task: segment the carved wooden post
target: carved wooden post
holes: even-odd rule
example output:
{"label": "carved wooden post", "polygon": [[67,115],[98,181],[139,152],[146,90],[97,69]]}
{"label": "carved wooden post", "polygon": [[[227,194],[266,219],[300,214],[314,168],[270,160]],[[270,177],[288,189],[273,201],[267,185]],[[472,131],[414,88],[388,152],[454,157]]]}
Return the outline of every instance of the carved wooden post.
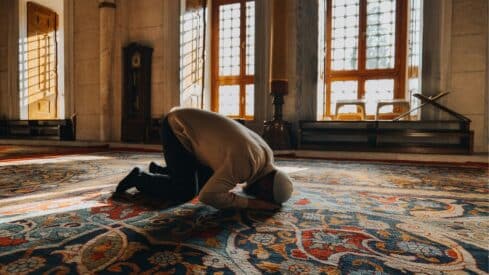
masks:
{"label": "carved wooden post", "polygon": [[115,0],[100,0],[99,5],[100,35],[99,33],[100,41],[100,77],[99,81],[100,89],[100,141],[108,141],[111,137],[111,116],[110,112],[112,104],[111,98],[113,90],[113,64],[114,60],[115,30],[115,9],[116,7]]}
{"label": "carved wooden post", "polygon": [[271,55],[272,55],[271,66],[271,89],[270,93],[274,98],[273,102],[274,106],[274,111],[273,120],[265,122],[264,129],[264,138],[273,149],[291,149],[290,128],[290,123],[283,121],[282,114],[282,108],[284,101],[284,96],[288,94],[288,88],[287,63],[288,53],[286,44],[287,38],[287,1],[279,0],[273,0],[272,46]]}

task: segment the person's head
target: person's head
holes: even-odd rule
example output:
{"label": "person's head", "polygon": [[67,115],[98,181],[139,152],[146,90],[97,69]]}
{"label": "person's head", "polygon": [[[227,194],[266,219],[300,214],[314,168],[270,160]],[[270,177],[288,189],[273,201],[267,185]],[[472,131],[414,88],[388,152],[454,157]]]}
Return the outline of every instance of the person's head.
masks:
{"label": "person's head", "polygon": [[250,185],[244,190],[246,193],[256,197],[256,198],[280,204],[288,200],[292,193],[293,189],[292,182],[288,175],[282,171],[278,170],[274,170]]}

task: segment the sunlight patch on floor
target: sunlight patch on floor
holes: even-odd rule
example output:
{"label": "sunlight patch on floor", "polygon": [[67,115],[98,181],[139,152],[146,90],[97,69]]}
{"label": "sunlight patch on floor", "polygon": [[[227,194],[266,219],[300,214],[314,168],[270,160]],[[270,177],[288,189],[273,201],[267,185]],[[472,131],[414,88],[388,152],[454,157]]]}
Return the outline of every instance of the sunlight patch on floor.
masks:
{"label": "sunlight patch on floor", "polygon": [[80,196],[46,200],[38,201],[32,201],[28,200],[21,203],[17,203],[14,205],[0,207],[0,223],[4,223],[24,219],[32,218],[45,215],[56,214],[84,209],[89,209],[95,207],[101,207],[109,205],[101,201],[99,196],[110,193],[108,190],[104,192],[97,192],[86,194]]}
{"label": "sunlight patch on floor", "polygon": [[278,168],[286,173],[293,173],[307,170],[308,168],[301,167],[285,166],[277,166],[277,168]]}
{"label": "sunlight patch on floor", "polygon": [[72,155],[60,157],[58,156],[50,158],[42,158],[23,160],[17,160],[5,162],[0,162],[0,167],[3,166],[22,165],[41,164],[58,163],[62,163],[76,161],[102,160],[113,159],[113,157],[102,156],[92,155]]}

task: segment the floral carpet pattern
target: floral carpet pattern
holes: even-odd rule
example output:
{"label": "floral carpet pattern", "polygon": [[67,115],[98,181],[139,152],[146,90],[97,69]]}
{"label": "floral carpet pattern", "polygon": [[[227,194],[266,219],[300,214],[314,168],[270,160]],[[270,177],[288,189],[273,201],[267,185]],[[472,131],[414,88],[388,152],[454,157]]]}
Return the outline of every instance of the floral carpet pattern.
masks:
{"label": "floral carpet pattern", "polygon": [[242,210],[217,210],[195,201],[171,208],[155,208],[146,204],[114,199],[111,195],[117,182],[135,165],[143,167],[151,160],[161,159],[161,155],[154,153],[122,153],[108,152],[100,154],[87,154],[46,159],[0,163],[0,274],[275,274],[408,274],[419,273],[488,274],[489,225],[488,168],[360,162],[305,160],[278,160],[277,165],[287,171],[294,180],[295,190],[291,199],[277,212]]}

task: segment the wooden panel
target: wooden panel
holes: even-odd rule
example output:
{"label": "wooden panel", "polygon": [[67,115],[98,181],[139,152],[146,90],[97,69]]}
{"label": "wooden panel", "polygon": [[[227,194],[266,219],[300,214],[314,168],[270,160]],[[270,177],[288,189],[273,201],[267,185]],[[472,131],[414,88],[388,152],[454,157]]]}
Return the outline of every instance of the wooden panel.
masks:
{"label": "wooden panel", "polygon": [[28,100],[28,119],[55,119],[57,115],[57,50],[56,33],[58,25],[58,18],[57,14],[49,9],[32,2],[27,2],[27,56]]}

